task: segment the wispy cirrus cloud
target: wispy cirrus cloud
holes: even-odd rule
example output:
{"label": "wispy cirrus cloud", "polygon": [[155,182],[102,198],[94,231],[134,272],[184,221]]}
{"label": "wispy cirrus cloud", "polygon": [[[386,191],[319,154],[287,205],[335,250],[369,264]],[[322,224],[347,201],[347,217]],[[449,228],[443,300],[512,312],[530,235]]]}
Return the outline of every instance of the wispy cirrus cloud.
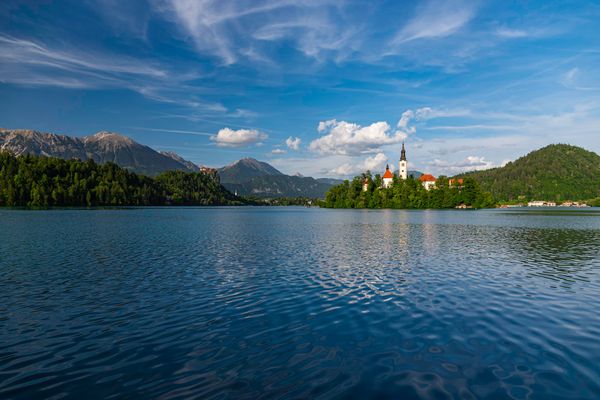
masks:
{"label": "wispy cirrus cloud", "polygon": [[433,0],[425,3],[417,8],[416,14],[404,26],[391,41],[392,46],[416,40],[442,38],[452,35],[462,28],[475,16],[476,12],[477,2],[473,1],[441,1]]}
{"label": "wispy cirrus cloud", "polygon": [[330,17],[330,13],[336,13],[336,17],[343,17],[337,11],[342,6],[330,7],[335,2],[327,1],[291,1],[287,0],[276,2],[264,1],[244,2],[177,0],[164,0],[155,3],[156,11],[175,23],[185,37],[191,40],[200,54],[211,54],[219,58],[223,64],[229,65],[248,59],[268,64],[273,64],[268,54],[272,43],[288,42],[295,48],[307,56],[317,58],[324,52],[337,52],[342,49],[352,48],[359,40],[353,36],[355,31],[341,25]]}
{"label": "wispy cirrus cloud", "polygon": [[191,73],[173,70],[154,60],[136,58],[116,53],[83,49],[64,45],[60,47],[48,45],[38,41],[10,36],[0,34],[0,51],[3,56],[0,65],[0,82],[32,87],[50,86],[68,89],[128,89],[154,101],[212,113],[228,114],[234,117],[251,117],[254,113],[240,108],[231,112],[221,103],[204,100],[192,93],[202,91],[185,83],[200,76],[196,71]]}
{"label": "wispy cirrus cloud", "polygon": [[500,27],[495,30],[494,34],[500,37],[513,39],[514,38],[521,38],[526,37],[530,35],[527,31],[520,29],[515,29],[504,27]]}
{"label": "wispy cirrus cloud", "polygon": [[[53,49],[43,44],[31,40],[18,38],[4,35],[0,35],[0,50],[2,51],[3,65],[15,66],[31,66],[56,70],[87,76],[90,81],[114,83],[117,75],[142,76],[157,78],[164,78],[169,75],[167,71],[155,65],[152,61],[135,59],[115,54],[95,54],[89,50],[67,49]],[[8,69],[13,75],[17,72]]]}

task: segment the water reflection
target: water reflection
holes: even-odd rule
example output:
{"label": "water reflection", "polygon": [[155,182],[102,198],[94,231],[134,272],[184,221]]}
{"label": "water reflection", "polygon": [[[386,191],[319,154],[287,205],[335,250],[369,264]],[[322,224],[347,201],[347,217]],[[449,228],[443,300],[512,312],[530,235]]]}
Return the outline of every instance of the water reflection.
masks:
{"label": "water reflection", "polygon": [[[12,229],[0,231],[0,397],[25,399],[91,396],[95,397],[186,398],[563,398],[598,399],[600,376],[599,264],[600,222],[565,216],[521,215],[493,212],[310,210],[293,208],[167,209],[0,213],[0,219]],[[556,278],[569,285],[556,285]]]}
{"label": "water reflection", "polygon": [[563,283],[571,282],[575,280],[589,280],[597,271],[600,266],[600,230],[554,229],[509,229],[502,235],[497,235],[504,250],[514,258],[515,263],[522,266],[532,276],[537,276],[550,279],[563,281]]}

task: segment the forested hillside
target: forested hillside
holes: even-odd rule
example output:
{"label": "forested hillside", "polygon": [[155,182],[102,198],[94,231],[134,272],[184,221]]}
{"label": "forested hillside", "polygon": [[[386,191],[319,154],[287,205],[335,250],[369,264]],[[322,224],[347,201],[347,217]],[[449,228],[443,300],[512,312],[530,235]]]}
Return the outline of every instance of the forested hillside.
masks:
{"label": "forested hillside", "polygon": [[483,190],[488,191],[499,201],[551,200],[560,202],[566,200],[585,200],[600,196],[600,155],[575,146],[560,144],[554,144],[532,152],[503,167],[483,171],[479,171],[463,174],[458,177],[469,177],[475,179],[481,186]]}
{"label": "forested hillside", "polygon": [[0,206],[48,207],[53,206],[116,206],[131,205],[135,206],[150,205],[213,205],[240,204],[241,200],[226,190],[213,177],[200,173],[188,173],[181,171],[169,171],[152,178],[136,174],[111,163],[98,164],[90,159],[83,161],[26,155],[17,157],[8,153],[0,153]]}

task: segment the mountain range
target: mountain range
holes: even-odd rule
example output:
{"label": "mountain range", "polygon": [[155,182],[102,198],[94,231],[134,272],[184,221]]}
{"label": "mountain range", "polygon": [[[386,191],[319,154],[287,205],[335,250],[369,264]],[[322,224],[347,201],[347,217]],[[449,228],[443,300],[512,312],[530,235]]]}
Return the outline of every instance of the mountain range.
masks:
{"label": "mountain range", "polygon": [[[31,155],[85,160],[92,159],[98,163],[112,162],[124,168],[143,175],[154,176],[170,170],[179,170],[189,172],[201,171],[198,166],[172,152],[158,152],[127,137],[113,132],[102,131],[90,136],[74,137],[30,130],[16,130],[0,129],[0,151],[6,151],[15,155],[31,154]],[[322,198],[328,189],[343,181],[329,178],[316,179],[297,175],[292,176],[286,175],[267,163],[250,158],[245,158],[218,170],[221,182],[228,190],[239,194],[265,198],[280,197],[301,197]]]}
{"label": "mountain range", "polygon": [[600,155],[579,147],[563,144],[554,144],[534,151],[502,167],[482,171],[468,172],[457,177],[471,177],[478,181],[484,191],[489,191],[499,201],[522,201],[535,200],[558,201],[570,200],[575,201],[592,199],[600,196]]}
{"label": "mountain range", "polygon": [[149,176],[153,176],[169,170],[180,170],[190,172],[200,171],[197,166],[173,153],[160,153],[147,146],[140,144],[125,136],[112,132],[102,131],[92,135],[81,138],[29,130],[12,130],[0,129],[0,151],[7,151],[15,155],[31,154],[32,155],[84,160],[91,159],[98,163],[112,162],[131,171]]}
{"label": "mountain range", "polygon": [[281,197],[300,197],[323,198],[326,192],[333,186],[342,182],[341,180],[330,179],[326,178],[318,179],[296,175],[286,175],[267,163],[256,160],[252,158],[244,158],[233,163],[218,170],[222,185],[226,187],[227,189],[240,195],[262,197],[266,198]]}

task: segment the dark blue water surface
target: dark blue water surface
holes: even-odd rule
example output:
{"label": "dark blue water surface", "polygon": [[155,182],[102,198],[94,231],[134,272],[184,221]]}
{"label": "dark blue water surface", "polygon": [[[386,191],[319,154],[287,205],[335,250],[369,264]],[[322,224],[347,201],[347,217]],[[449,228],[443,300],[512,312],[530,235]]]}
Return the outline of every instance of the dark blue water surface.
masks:
{"label": "dark blue water surface", "polygon": [[0,399],[114,398],[165,399],[187,398],[246,399],[296,398],[501,399],[600,399],[600,211],[562,211],[493,210],[481,211],[370,211],[285,208],[148,208],[106,210],[0,211]]}

